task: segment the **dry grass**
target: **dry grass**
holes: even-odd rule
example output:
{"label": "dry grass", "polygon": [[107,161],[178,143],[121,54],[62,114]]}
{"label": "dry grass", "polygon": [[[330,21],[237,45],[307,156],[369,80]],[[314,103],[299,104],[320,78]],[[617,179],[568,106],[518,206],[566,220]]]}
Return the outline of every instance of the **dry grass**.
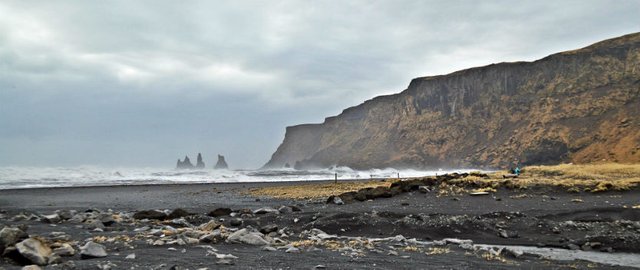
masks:
{"label": "dry grass", "polygon": [[343,193],[371,187],[374,188],[380,186],[389,187],[393,181],[393,180],[374,181],[370,180],[364,181],[353,181],[333,183],[308,183],[291,185],[255,188],[250,189],[247,193],[254,196],[266,196],[276,198],[303,199],[308,199],[325,198],[334,195],[338,195]]}
{"label": "dry grass", "polygon": [[447,247],[431,247],[424,253],[427,255],[438,255],[450,253],[452,251]]}
{"label": "dry grass", "polygon": [[507,174],[506,170],[491,174],[491,179],[485,180],[486,185],[493,187],[502,186],[509,188],[517,188],[524,189],[537,186],[552,186],[564,188],[569,192],[576,193],[583,191],[594,192],[630,190],[640,184],[640,164],[629,164],[604,163],[600,164],[586,164],[582,165],[564,164],[549,166],[529,166],[524,168],[523,173],[519,178],[506,180],[502,179],[502,175]]}
{"label": "dry grass", "polygon": [[[501,188],[525,190],[534,187],[558,187],[572,193],[588,192],[623,191],[632,189],[640,185],[640,164],[629,164],[604,163],[581,165],[565,164],[550,166],[533,166],[525,167],[521,176],[515,179],[503,179],[502,175],[507,174],[506,170],[493,173],[486,179],[481,177],[471,176],[439,183],[437,188],[438,196],[460,195],[478,191],[495,192]],[[277,198],[300,199],[318,199],[366,188],[374,188],[380,186],[389,187],[397,179],[388,179],[383,181],[347,181],[335,183],[308,183],[269,187],[253,188],[245,193],[254,196],[265,196]]]}

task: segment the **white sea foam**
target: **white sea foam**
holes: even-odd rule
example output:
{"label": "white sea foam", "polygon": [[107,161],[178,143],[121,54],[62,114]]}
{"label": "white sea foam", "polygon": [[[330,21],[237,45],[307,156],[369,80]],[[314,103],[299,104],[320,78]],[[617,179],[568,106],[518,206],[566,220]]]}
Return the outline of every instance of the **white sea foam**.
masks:
{"label": "white sea foam", "polygon": [[468,169],[424,171],[416,170],[399,170],[391,168],[384,169],[356,170],[346,167],[337,167],[332,169],[310,170],[281,169],[275,170],[215,170],[211,169],[197,170],[180,170],[149,168],[112,168],[92,166],[81,166],[79,167],[0,167],[0,189],[34,188],[43,187],[91,186],[120,185],[163,184],[188,183],[219,183],[242,182],[305,181],[334,179],[336,172],[339,179],[358,179],[381,178],[404,177],[413,177],[428,176],[453,172],[464,172],[473,171]]}

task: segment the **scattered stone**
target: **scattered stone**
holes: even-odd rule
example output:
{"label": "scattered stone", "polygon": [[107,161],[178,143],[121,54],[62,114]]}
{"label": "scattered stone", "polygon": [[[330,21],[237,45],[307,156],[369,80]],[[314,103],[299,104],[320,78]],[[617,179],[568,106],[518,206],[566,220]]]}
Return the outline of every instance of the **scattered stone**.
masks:
{"label": "scattered stone", "polygon": [[333,195],[327,198],[326,204],[333,204],[340,205],[344,205],[344,201],[338,196],[333,196]]}
{"label": "scattered stone", "polygon": [[293,212],[300,212],[303,210],[299,207],[294,205],[290,205],[292,206],[288,206],[292,209]]}
{"label": "scattered stone", "polygon": [[274,224],[269,224],[271,225],[266,225],[262,227],[261,227],[259,231],[265,235],[278,230],[278,226]]}
{"label": "scattered stone", "polygon": [[499,230],[499,236],[503,238],[517,238],[519,236],[518,232],[514,231],[504,230]]}
{"label": "scattered stone", "polygon": [[30,261],[34,264],[41,265],[47,265],[48,261],[48,257],[52,254],[52,250],[44,243],[40,240],[35,238],[29,238],[15,245],[18,252],[25,258]]}
{"label": "scattered stone", "polygon": [[284,252],[289,253],[300,253],[300,249],[299,249],[295,247],[290,247]]}
{"label": "scattered stone", "polygon": [[18,229],[19,228],[4,227],[0,232],[0,254],[3,254],[2,253],[6,247],[11,246],[20,241],[24,239],[28,238],[28,234],[22,230]]}
{"label": "scattered stone", "polygon": [[430,193],[432,191],[430,187],[426,186],[419,186],[418,189],[421,193]]}
{"label": "scattered stone", "polygon": [[490,195],[489,194],[489,192],[471,192],[473,193],[469,193],[469,195],[474,196]]}
{"label": "scattered stone", "polygon": [[136,259],[136,255],[137,254],[133,253],[128,255],[124,258],[127,259],[132,260]]}
{"label": "scattered stone", "polygon": [[229,223],[230,223],[231,226],[237,227],[242,225],[243,221],[241,218],[233,218],[235,219],[231,219]]}
{"label": "scattered stone", "polygon": [[217,261],[216,260],[216,264],[221,265],[233,265],[236,263],[233,260],[229,259],[221,259]]}
{"label": "scattered stone", "polygon": [[37,265],[27,265],[29,266],[25,266],[20,270],[41,270],[42,268]]}
{"label": "scattered stone", "polygon": [[401,205],[404,206],[408,206],[411,205],[407,202],[402,202]]}
{"label": "scattered stone", "polygon": [[85,221],[85,228],[90,229],[88,230],[103,229],[105,228],[104,224],[100,221],[96,219],[89,219]]}
{"label": "scattered stone", "polygon": [[257,232],[249,232],[246,228],[237,231],[233,233],[227,238],[227,242],[232,243],[243,243],[253,245],[268,245],[269,243],[264,239],[262,234]]}
{"label": "scattered stone", "polygon": [[208,222],[199,226],[199,229],[203,231],[212,231],[220,227],[222,224],[214,220],[212,220]]}
{"label": "scattered stone", "polygon": [[75,254],[75,250],[71,245],[67,243],[63,243],[60,247],[53,249],[53,253],[59,256],[74,256]]}
{"label": "scattered stone", "polygon": [[506,255],[514,258],[518,258],[523,255],[524,255],[524,252],[521,250],[513,248],[506,248],[503,250]]}
{"label": "scattered stone", "polygon": [[214,210],[209,212],[208,215],[209,216],[214,217],[227,216],[231,214],[232,212],[233,211],[229,208],[218,208]]}
{"label": "scattered stone", "polygon": [[165,213],[155,210],[143,210],[145,211],[140,211],[134,214],[133,217],[135,219],[146,219],[163,220],[167,218],[167,216]]}
{"label": "scattered stone", "polygon": [[81,250],[81,258],[84,259],[99,258],[106,257],[107,255],[106,249],[103,245],[96,243],[92,241],[90,241],[80,248]]}
{"label": "scattered stone", "polygon": [[264,208],[260,208],[254,211],[253,210],[253,214],[259,215],[271,213],[277,214],[281,213],[278,210],[270,207],[262,207]]}
{"label": "scattered stone", "polygon": [[60,216],[57,214],[53,214],[49,215],[43,215],[42,217],[42,221],[48,223],[53,223],[51,224],[58,223],[62,220],[61,219]]}
{"label": "scattered stone", "polygon": [[315,268],[313,269],[324,269],[328,268],[324,265],[317,265],[313,267]]}
{"label": "scattered stone", "polygon": [[105,226],[110,226],[116,223],[115,219],[114,219],[112,214],[107,213],[103,213],[98,216],[98,220]]}
{"label": "scattered stone", "polygon": [[571,243],[566,246],[571,250],[579,250],[580,248],[579,246]]}
{"label": "scattered stone", "polygon": [[287,214],[293,212],[293,209],[291,207],[287,206],[282,206],[278,208],[278,211],[283,214]]}
{"label": "scattered stone", "polygon": [[198,239],[199,242],[204,243],[215,243],[219,242],[223,240],[223,237],[219,230],[217,230],[209,234],[204,235]]}
{"label": "scattered stone", "polygon": [[273,251],[276,251],[277,249],[273,247],[269,246],[265,246],[261,249],[264,251],[271,251],[269,252]]}

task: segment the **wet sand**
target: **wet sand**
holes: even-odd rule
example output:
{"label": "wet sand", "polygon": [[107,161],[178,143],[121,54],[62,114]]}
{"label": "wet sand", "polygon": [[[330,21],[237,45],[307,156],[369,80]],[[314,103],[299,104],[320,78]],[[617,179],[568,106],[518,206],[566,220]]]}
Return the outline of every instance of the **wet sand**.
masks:
{"label": "wet sand", "polygon": [[[53,232],[63,232],[80,246],[88,239],[102,236],[114,238],[119,235],[139,237],[125,246],[117,242],[103,242],[109,255],[104,258],[81,260],[78,255],[62,258],[63,262],[73,261],[76,269],[95,269],[112,263],[112,269],[180,269],[218,268],[243,269],[312,269],[317,266],[325,266],[329,269],[414,269],[418,268],[451,269],[496,269],[613,268],[618,269],[631,267],[585,261],[569,261],[551,260],[532,255],[510,256],[506,251],[492,258],[489,251],[473,249],[456,244],[438,242],[445,238],[470,239],[474,244],[519,245],[568,250],[572,248],[605,253],[628,254],[632,258],[640,257],[640,209],[632,208],[640,203],[640,191],[589,193],[570,193],[556,189],[520,190],[502,190],[483,196],[456,195],[439,197],[435,192],[406,192],[393,197],[350,203],[344,205],[326,204],[324,200],[291,200],[249,196],[244,194],[251,188],[278,185],[312,185],[312,182],[277,182],[273,183],[246,183],[90,187],[0,190],[1,226],[28,225],[28,234],[46,237]],[[142,227],[159,228],[168,224],[177,228],[181,227],[166,221],[125,219],[100,230],[88,229],[85,223],[72,223],[65,220],[51,224],[38,220],[14,220],[20,214],[48,215],[57,210],[73,210],[82,213],[91,208],[94,212],[126,216],[147,209],[171,210],[181,208],[194,214],[186,219],[193,227],[213,219],[232,230],[248,227],[257,229],[269,225],[276,225],[283,233],[272,236],[284,239],[284,246],[315,238],[307,236],[312,229],[319,229],[328,234],[340,237],[360,237],[352,246],[348,246],[352,238],[340,238],[298,246],[299,252],[286,253],[284,249],[263,252],[262,247],[221,241],[214,243],[151,245],[145,239],[157,239],[136,230]],[[230,208],[235,213],[269,206],[276,209],[282,206],[293,206],[301,211],[255,214],[245,211],[245,215],[208,217],[206,213],[218,208]],[[358,244],[372,242],[366,239],[392,237],[397,235],[436,244],[421,245],[410,241],[385,240],[365,247]],[[214,248],[218,254],[232,254],[238,258],[231,261],[232,265],[222,264],[212,255],[207,256],[208,246]],[[4,269],[21,269],[5,259],[0,265]],[[329,248],[330,241],[340,242],[343,247],[335,249]],[[242,225],[232,225],[231,220],[242,218]],[[62,263],[46,269],[65,269]],[[124,259],[131,253],[136,253],[136,259]]]}

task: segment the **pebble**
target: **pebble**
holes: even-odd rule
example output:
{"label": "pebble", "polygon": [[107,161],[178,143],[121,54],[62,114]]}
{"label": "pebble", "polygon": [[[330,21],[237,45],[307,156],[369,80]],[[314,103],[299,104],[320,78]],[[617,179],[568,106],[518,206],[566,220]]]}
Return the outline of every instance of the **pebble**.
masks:
{"label": "pebble", "polygon": [[126,259],[130,259],[131,260],[136,259],[136,255],[137,254],[133,253],[128,255],[124,258]]}

